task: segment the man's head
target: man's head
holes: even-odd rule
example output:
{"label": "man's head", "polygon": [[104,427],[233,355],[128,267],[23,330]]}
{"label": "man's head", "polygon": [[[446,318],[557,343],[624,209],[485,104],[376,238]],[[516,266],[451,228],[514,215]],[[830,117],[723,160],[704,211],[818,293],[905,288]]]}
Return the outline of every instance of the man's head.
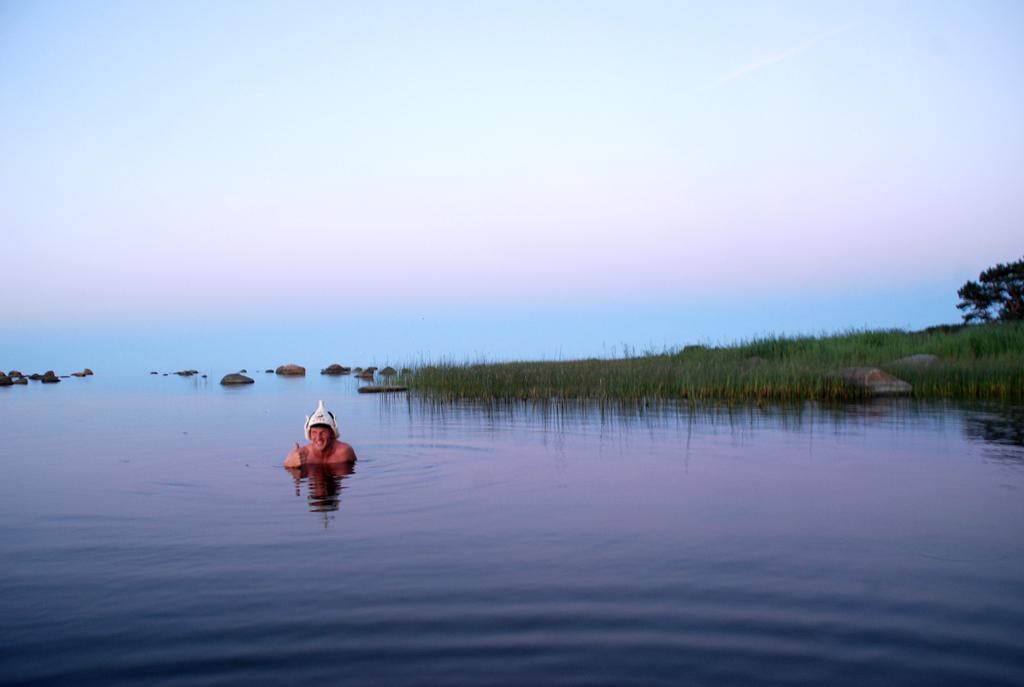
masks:
{"label": "man's head", "polygon": [[335,436],[331,428],[325,425],[313,425],[308,432],[310,442],[317,450],[322,453],[326,451],[335,440]]}
{"label": "man's head", "polygon": [[305,435],[307,439],[312,441],[313,437],[313,430],[318,429],[326,429],[329,436],[329,440],[332,441],[338,437],[338,427],[333,413],[327,410],[322,400],[320,400],[317,408],[311,416],[307,416],[305,424]]}

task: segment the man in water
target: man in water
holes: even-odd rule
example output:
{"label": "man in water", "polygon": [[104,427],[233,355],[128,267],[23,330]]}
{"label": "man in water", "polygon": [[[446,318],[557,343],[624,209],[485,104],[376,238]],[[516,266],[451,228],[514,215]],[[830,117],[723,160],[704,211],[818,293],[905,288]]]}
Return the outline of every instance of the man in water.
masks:
{"label": "man in water", "polygon": [[289,453],[284,462],[285,468],[298,468],[310,465],[332,465],[355,462],[356,458],[354,451],[350,445],[344,442],[338,441],[338,429],[334,414],[327,410],[321,400],[315,412],[306,418],[305,435],[310,443],[302,447],[296,442],[295,449]]}

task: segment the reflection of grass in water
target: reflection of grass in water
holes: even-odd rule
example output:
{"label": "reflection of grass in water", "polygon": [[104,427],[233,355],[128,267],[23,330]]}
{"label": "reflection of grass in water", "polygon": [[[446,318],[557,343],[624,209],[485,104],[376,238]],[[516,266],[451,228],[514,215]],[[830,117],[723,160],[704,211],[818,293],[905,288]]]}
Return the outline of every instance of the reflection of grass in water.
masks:
{"label": "reflection of grass in water", "polygon": [[[608,360],[594,359],[556,362],[444,363],[420,365],[401,380],[416,392],[434,399],[525,400],[579,399],[613,401],[686,400],[691,403],[715,400],[738,402],[750,400],[791,401],[809,400],[844,401],[865,397],[865,393],[829,375],[841,367],[877,366],[912,384],[916,398],[1013,399],[1024,398],[1024,322],[944,328],[909,333],[901,331],[858,331],[823,337],[769,337],[727,347],[689,347],[685,350]],[[922,352],[937,355],[941,362],[925,366],[895,363],[897,359]]]}
{"label": "reflection of grass in water", "polygon": [[832,432],[841,432],[858,427],[877,427],[880,422],[891,427],[945,431],[952,426],[961,428],[967,438],[1007,449],[994,457],[1002,462],[1021,463],[1024,458],[1024,410],[1019,405],[981,400],[943,400],[888,397],[849,402],[798,401],[794,402],[746,402],[712,401],[698,404],[685,401],[624,401],[568,400],[522,401],[438,400],[423,396],[405,396],[404,400],[410,414],[429,419],[430,423],[479,425],[481,419],[495,427],[523,426],[539,428],[555,434],[594,430],[604,433],[658,431],[698,427],[717,427],[742,434],[769,427],[799,432],[822,426]]}
{"label": "reflection of grass in water", "polygon": [[[860,424],[872,424],[883,418],[888,422],[919,422],[926,420],[942,423],[946,409],[969,410],[973,404],[963,402],[923,401],[906,398],[880,398],[854,402],[797,401],[793,402],[746,402],[712,401],[698,404],[685,401],[603,401],[579,399],[534,401],[462,400],[450,401],[417,396],[405,398],[410,413],[436,422],[477,423],[482,418],[495,425],[523,424],[557,431],[594,425],[606,429],[661,429],[684,425],[718,426],[730,429],[755,429],[760,426],[779,427],[798,431],[815,424],[825,424],[837,429]],[[992,403],[981,403],[980,407],[991,410]],[[999,409],[1014,407],[999,405]]]}

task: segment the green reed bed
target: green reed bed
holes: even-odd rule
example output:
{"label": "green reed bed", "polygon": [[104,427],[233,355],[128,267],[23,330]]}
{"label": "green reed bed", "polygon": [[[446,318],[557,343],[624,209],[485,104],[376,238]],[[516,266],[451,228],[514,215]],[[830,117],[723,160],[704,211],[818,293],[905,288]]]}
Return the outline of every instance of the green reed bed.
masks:
{"label": "green reed bed", "polygon": [[[846,385],[831,373],[843,367],[878,367],[912,384],[915,398],[1024,399],[1024,322],[961,327],[952,326],[920,331],[858,331],[823,337],[768,337],[725,347],[689,347],[681,351],[617,359],[492,363],[442,363],[417,366],[403,381],[415,392],[434,399],[523,400],[560,400],[583,399],[603,401],[675,400],[703,401],[792,400],[851,400],[864,396],[864,392]],[[922,353],[937,355],[940,362],[928,365],[901,364],[898,359]]]}

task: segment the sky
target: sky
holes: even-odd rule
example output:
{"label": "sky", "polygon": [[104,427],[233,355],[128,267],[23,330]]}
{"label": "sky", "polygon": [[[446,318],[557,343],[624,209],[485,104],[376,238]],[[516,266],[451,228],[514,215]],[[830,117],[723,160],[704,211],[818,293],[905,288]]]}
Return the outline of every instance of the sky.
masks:
{"label": "sky", "polygon": [[149,2],[0,0],[0,234],[6,258],[0,273],[0,368],[260,366],[292,362],[316,365],[455,360],[560,359],[669,349],[691,343],[725,344],[766,335],[816,334],[867,328],[917,328],[958,320],[956,289],[986,267],[1024,255],[1024,2],[489,2]]}

